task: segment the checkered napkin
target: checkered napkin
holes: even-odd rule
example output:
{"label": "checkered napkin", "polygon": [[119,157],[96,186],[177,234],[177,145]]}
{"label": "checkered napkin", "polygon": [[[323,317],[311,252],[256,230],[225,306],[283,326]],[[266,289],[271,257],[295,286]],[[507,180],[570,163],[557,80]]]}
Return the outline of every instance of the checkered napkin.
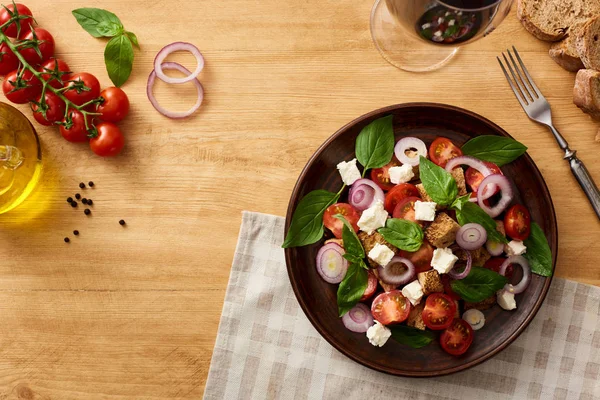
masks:
{"label": "checkered napkin", "polygon": [[205,391],[204,399],[370,399],[374,398],[415,399],[600,399],[600,288],[555,278],[543,306],[533,321],[514,343],[491,359],[469,370],[443,377],[421,379],[397,377],[373,371],[350,360],[327,343],[312,326],[298,305],[289,282],[282,249],[284,218],[244,211],[242,224]]}

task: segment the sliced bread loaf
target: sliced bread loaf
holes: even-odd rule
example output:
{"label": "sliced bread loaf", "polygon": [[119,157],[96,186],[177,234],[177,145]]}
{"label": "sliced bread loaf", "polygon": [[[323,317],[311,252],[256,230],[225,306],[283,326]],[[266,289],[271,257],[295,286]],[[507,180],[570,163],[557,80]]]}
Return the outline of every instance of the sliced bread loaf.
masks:
{"label": "sliced bread loaf", "polygon": [[525,28],[538,39],[546,41],[558,41],[565,37],[569,28],[577,19],[585,13],[583,3],[587,0],[518,0],[517,14],[519,19]]}
{"label": "sliced bread loaf", "polygon": [[583,69],[578,71],[576,78],[573,94],[573,100],[575,105],[576,105],[586,113],[596,119],[600,119],[600,72],[588,69]]}
{"label": "sliced bread loaf", "polygon": [[585,68],[578,53],[576,44],[577,40],[577,35],[582,27],[583,23],[577,22],[569,29],[567,37],[561,41],[552,44],[549,50],[550,57],[558,64],[565,69],[572,72],[576,72],[581,69]]}
{"label": "sliced bread loaf", "polygon": [[576,34],[576,49],[586,69],[591,69],[600,70],[600,14],[595,17],[590,19],[585,23],[582,26]]}

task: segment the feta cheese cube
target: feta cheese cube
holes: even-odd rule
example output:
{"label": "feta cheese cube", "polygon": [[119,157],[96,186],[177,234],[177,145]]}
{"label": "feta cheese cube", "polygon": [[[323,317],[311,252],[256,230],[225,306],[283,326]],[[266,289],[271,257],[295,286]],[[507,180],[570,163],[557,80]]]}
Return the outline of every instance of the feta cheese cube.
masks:
{"label": "feta cheese cube", "polygon": [[381,243],[376,243],[375,245],[368,254],[368,257],[372,260],[376,262],[380,265],[385,267],[390,261],[394,257],[395,253],[385,245],[379,244]]}
{"label": "feta cheese cube", "polygon": [[388,171],[390,180],[393,184],[405,183],[410,181],[414,177],[413,166],[405,164],[401,166],[390,167]]}
{"label": "feta cheese cube", "polygon": [[369,234],[381,227],[385,226],[388,215],[387,211],[384,208],[383,202],[378,201],[368,209],[364,210],[357,224],[360,229],[361,230]]}
{"label": "feta cheese cube", "polygon": [[443,17],[439,17],[438,20],[438,24],[442,24],[444,22],[444,18]]}
{"label": "feta cheese cube", "polygon": [[439,248],[434,250],[432,261],[431,260],[431,265],[438,273],[443,274],[447,273],[452,270],[458,258],[457,256],[453,254],[452,250],[448,248]]}
{"label": "feta cheese cube", "polygon": [[434,34],[434,36],[439,37],[443,36],[442,35],[442,32],[438,30],[438,32],[437,30]]}
{"label": "feta cheese cube", "polygon": [[451,14],[449,11],[445,13],[445,16],[449,16]]}
{"label": "feta cheese cube", "polygon": [[505,290],[500,290],[502,291],[497,292],[497,303],[505,310],[511,310],[516,309],[516,304],[515,297],[514,293],[511,293]]}
{"label": "feta cheese cube", "polygon": [[509,256],[516,255],[522,255],[522,254],[526,253],[526,247],[523,243],[522,241],[515,240],[511,240],[508,244],[505,245],[505,251]]}
{"label": "feta cheese cube", "polygon": [[370,327],[369,328],[366,333],[370,343],[374,346],[381,347],[384,345],[391,336],[391,332],[386,326],[375,320],[375,324]]}
{"label": "feta cheese cube", "polygon": [[450,26],[454,26],[456,21],[454,20],[456,19],[453,19],[449,21],[448,25]]}
{"label": "feta cheese cube", "polygon": [[357,160],[355,157],[353,160],[347,162],[343,161],[337,164],[337,168],[341,176],[343,182],[347,185],[351,185],[357,180],[361,178],[361,174],[356,164]]}
{"label": "feta cheese cube", "polygon": [[427,29],[431,27],[431,23],[426,23],[422,25],[422,28],[423,30]]}
{"label": "feta cheese cube", "polygon": [[434,221],[435,217],[437,203],[433,202],[423,202],[418,199],[415,203],[415,219],[425,221]]}
{"label": "feta cheese cube", "polygon": [[415,306],[419,304],[424,294],[421,285],[417,279],[404,287],[401,292],[410,301],[413,306]]}

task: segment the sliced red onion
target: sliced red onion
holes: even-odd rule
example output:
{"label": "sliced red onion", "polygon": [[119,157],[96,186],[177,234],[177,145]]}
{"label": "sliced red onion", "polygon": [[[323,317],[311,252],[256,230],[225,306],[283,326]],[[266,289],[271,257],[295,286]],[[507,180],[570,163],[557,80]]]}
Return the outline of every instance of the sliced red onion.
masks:
{"label": "sliced red onion", "polygon": [[[401,163],[406,164],[413,166],[419,165],[420,161],[420,156],[427,157],[427,148],[424,142],[418,138],[412,137],[406,137],[401,139],[397,142],[395,146],[394,151],[396,157]],[[407,150],[411,150],[415,149],[417,153],[415,157],[409,157],[406,153]]]}
{"label": "sliced red onion", "polygon": [[395,256],[391,260],[385,267],[379,266],[377,270],[379,277],[384,283],[392,285],[401,285],[409,282],[414,279],[416,270],[414,264],[409,260],[403,257]]}
{"label": "sliced red onion", "polygon": [[[156,99],[153,93],[153,87],[157,75],[154,69],[149,76],[147,84],[147,96],[151,103],[157,111],[168,118],[177,119],[188,117],[198,110],[198,109],[202,103],[204,92],[201,83],[196,79],[192,80],[197,89],[198,98],[195,104],[188,111],[182,112],[169,111],[161,106]],[[172,62],[167,62],[162,64],[162,68],[165,69],[177,70],[184,73],[189,73],[189,70],[179,64]]]}
{"label": "sliced red onion", "polygon": [[451,270],[447,273],[451,278],[459,280],[462,279],[466,278],[469,274],[471,270],[472,266],[472,257],[470,251],[466,250],[463,251],[466,253],[467,258],[467,262],[462,272],[460,272],[456,271],[456,266]]}
{"label": "sliced red onion", "polygon": [[361,333],[365,333],[374,323],[370,308],[363,303],[359,303],[351,309],[344,315],[342,317],[342,321],[345,327],[349,330],[353,332]]}
{"label": "sliced red onion", "polygon": [[528,261],[522,256],[511,256],[499,267],[499,273],[504,276],[506,273],[509,266],[513,264],[517,264],[521,267],[523,272],[523,276],[521,280],[518,284],[514,285],[507,283],[503,289],[511,293],[517,294],[521,293],[526,290],[531,280],[531,270]]}
{"label": "sliced red onion", "polygon": [[341,282],[345,276],[348,266],[348,261],[342,256],[345,254],[345,250],[336,243],[328,243],[319,249],[316,259],[317,272],[326,282],[335,284]]}
{"label": "sliced red onion", "polygon": [[456,242],[462,249],[467,250],[476,250],[482,247],[485,243],[487,239],[487,233],[485,229],[480,224],[474,223],[467,223],[460,228],[457,232],[456,237]]}
{"label": "sliced red onion", "polygon": [[[478,189],[478,204],[490,217],[495,218],[503,212],[513,199],[513,191],[509,181],[504,175],[498,174],[493,174],[485,177]],[[486,198],[481,193],[485,192],[484,188],[489,185],[495,188],[496,184],[500,188],[502,197],[495,206],[491,207],[487,206],[484,201]],[[496,190],[491,188],[488,190]]]}
{"label": "sliced red onion", "polygon": [[[162,48],[158,53],[154,61],[154,70],[158,78],[167,83],[172,84],[182,84],[196,79],[204,67],[204,59],[198,48],[193,44],[185,42],[174,42]],[[170,77],[164,74],[163,69],[167,69],[164,62],[168,55],[177,51],[188,51],[197,59],[197,67],[193,73],[186,69],[183,73],[187,72],[187,76],[180,78]]]}
{"label": "sliced red onion", "polygon": [[490,255],[495,256],[500,256],[504,251],[504,244],[499,242],[488,240],[486,243],[486,248]]}
{"label": "sliced red onion", "polygon": [[385,195],[382,189],[374,182],[368,179],[363,178],[354,182],[349,191],[348,200],[350,204],[360,211],[363,211],[370,207],[378,201],[384,202],[385,198]]}
{"label": "sliced red onion", "polygon": [[[466,165],[475,169],[481,173],[484,178],[494,173],[486,166],[484,162],[476,158],[469,156],[460,156],[449,160],[447,163],[445,168],[447,172],[451,172],[455,168],[461,165]],[[478,190],[478,192],[482,192],[486,196],[488,196],[483,199],[489,199],[496,191],[495,186],[485,190]],[[482,188],[481,184],[479,188]]]}

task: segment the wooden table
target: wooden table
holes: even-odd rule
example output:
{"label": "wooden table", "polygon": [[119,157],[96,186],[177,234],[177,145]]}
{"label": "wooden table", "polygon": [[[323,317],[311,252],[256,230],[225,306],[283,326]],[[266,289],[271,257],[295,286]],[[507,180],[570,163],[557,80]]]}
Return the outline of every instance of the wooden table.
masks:
{"label": "wooden table", "polygon": [[[243,209],[284,215],[295,180],[310,155],[334,131],[357,116],[385,105],[414,101],[435,101],[467,108],[493,120],[526,145],[547,180],[557,212],[561,243],[556,275],[600,286],[600,224],[546,129],[529,121],[510,91],[494,57],[502,50],[515,43],[554,110],[556,124],[600,182],[599,144],[593,141],[598,127],[571,103],[574,75],[563,70],[547,57],[547,45],[526,34],[513,12],[493,35],[463,49],[448,67],[431,74],[410,74],[396,69],[382,59],[371,42],[369,26],[370,1],[186,1],[157,2],[108,0],[85,2],[117,13],[127,29],[137,33],[143,51],[136,51],[133,75],[124,87],[132,102],[131,114],[121,126],[127,137],[126,150],[116,159],[99,159],[86,146],[66,143],[54,129],[37,126],[44,146],[44,180],[37,193],[18,209],[0,217],[0,399],[196,399],[202,396]],[[196,43],[207,59],[201,79],[207,93],[201,111],[185,121],[172,121],[156,113],[146,98],[145,85],[155,55],[161,47],[176,40]],[[83,2],[29,0],[37,21],[55,35],[58,56],[67,60],[73,70],[95,73],[103,85],[110,85],[103,63],[104,40],[93,38],[80,28],[70,12]],[[193,86],[170,87],[159,82],[155,89],[160,102],[181,111],[194,102]],[[71,209],[64,199],[79,191],[78,182],[94,180],[96,188],[81,191],[95,201],[92,217],[86,217],[81,208]],[[193,68],[191,55],[176,58]],[[82,232],[78,238],[70,234],[75,228]],[[122,218],[128,222],[124,229],[117,222]],[[71,244],[63,243],[64,236],[71,236]],[[29,115],[27,106],[19,107]]]}

